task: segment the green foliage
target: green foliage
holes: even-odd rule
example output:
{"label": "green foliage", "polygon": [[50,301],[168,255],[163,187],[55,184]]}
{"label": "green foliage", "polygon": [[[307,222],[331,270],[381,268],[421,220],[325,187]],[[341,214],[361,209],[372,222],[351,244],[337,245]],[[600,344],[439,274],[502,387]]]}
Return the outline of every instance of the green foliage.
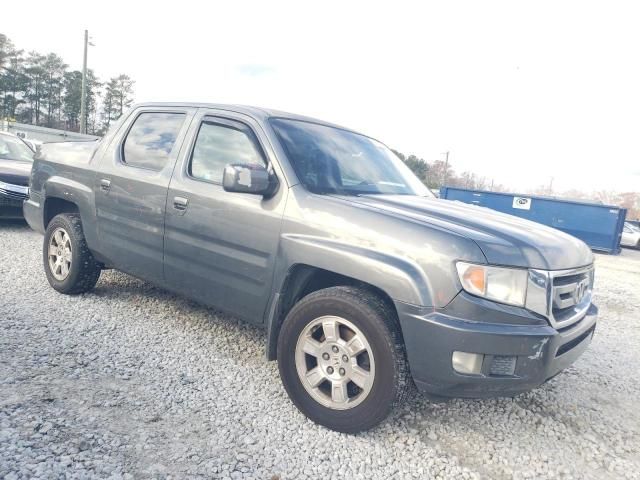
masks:
{"label": "green foliage", "polygon": [[120,75],[110,79],[105,86],[105,91],[103,101],[103,106],[102,119],[105,130],[108,129],[112,121],[119,119],[126,109],[130,107],[132,103],[132,98],[134,81],[127,75]]}
{"label": "green foliage", "polygon": [[[81,103],[82,79],[82,72],[78,71],[65,72],[64,81],[64,106],[65,120],[70,130],[79,131],[80,125]],[[94,73],[90,68],[87,72],[87,107],[86,112],[87,128],[87,132],[91,134],[95,134],[100,130],[101,126],[97,124],[99,107],[98,102],[100,95],[100,89],[102,85]]]}
{"label": "green foliage", "polygon": [[423,183],[427,184],[428,175],[429,167],[426,161],[413,155],[409,155],[405,161],[406,164],[413,172]]}
{"label": "green foliage", "polygon": [[[63,59],[54,53],[43,55],[35,51],[29,52],[26,56],[22,50],[18,50],[6,35],[0,33],[0,119],[5,118],[38,125],[75,131],[79,132],[82,76],[80,71],[69,71]],[[132,104],[134,82],[128,75],[120,75],[113,78],[107,84],[108,88],[102,93],[103,85],[92,70],[87,71],[87,133],[99,134],[108,128],[110,121],[117,118]]]}
{"label": "green foliage", "polygon": [[396,150],[391,149],[394,154],[403,161],[422,182],[426,185],[428,184],[428,179],[429,165],[424,159],[416,157],[415,155],[410,155],[407,157],[402,153]]}
{"label": "green foliage", "polygon": [[0,33],[0,94],[2,94],[0,105],[0,118],[15,118],[17,109],[25,103],[24,92],[26,91],[27,79],[24,68],[24,64],[23,51],[16,49],[12,42],[4,35]]}
{"label": "green foliage", "polygon": [[5,35],[0,33],[0,70],[5,68],[5,64],[9,58],[12,52],[16,50],[11,40]]}
{"label": "green foliage", "polygon": [[405,156],[402,152],[391,149],[412,171],[427,187],[433,190],[438,190],[445,185],[445,178],[447,186],[453,186],[483,190],[487,189],[499,191],[504,190],[503,185],[495,185],[489,182],[485,177],[481,177],[474,173],[466,171],[459,176],[455,171],[450,164],[442,160],[438,160],[429,162],[414,155]]}

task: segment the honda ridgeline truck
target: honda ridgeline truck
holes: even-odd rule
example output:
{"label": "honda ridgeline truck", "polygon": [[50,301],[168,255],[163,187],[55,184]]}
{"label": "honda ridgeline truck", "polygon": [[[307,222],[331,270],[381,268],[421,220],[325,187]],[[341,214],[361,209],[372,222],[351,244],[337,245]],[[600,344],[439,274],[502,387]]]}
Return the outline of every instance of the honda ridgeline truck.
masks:
{"label": "honda ridgeline truck", "polygon": [[383,143],[346,128],[292,114],[244,106],[163,103],[137,105],[100,142],[45,144],[34,162],[24,214],[31,227],[44,234],[43,261],[49,284],[63,294],[80,294],[94,288],[102,269],[114,268],[266,328],[266,358],[278,361],[281,378],[293,403],[313,421],[344,433],[368,429],[384,419],[414,384],[429,396],[480,397],[517,394],[540,385],[576,360],[586,350],[595,329],[597,309],[591,302],[594,277],[594,257],[585,243],[560,231],[484,208],[437,199]]}

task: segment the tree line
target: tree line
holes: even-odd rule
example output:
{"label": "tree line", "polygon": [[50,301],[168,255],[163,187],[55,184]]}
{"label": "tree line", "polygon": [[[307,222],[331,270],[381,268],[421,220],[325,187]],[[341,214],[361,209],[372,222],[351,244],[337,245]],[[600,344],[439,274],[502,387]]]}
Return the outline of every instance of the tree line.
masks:
{"label": "tree line", "polygon": [[[441,160],[429,162],[414,155],[407,156],[398,151],[392,150],[413,172],[427,187],[433,190],[438,190],[445,185],[446,176],[446,186],[465,188],[476,190],[486,190],[500,192],[515,192],[501,184],[497,184],[484,177],[468,171],[458,174],[451,165]],[[619,206],[627,209],[627,219],[640,219],[640,193],[636,192],[593,191],[587,192],[575,189],[558,192],[551,190],[549,186],[545,185],[525,190],[519,193],[593,202]]]}
{"label": "tree line", "polygon": [[434,190],[439,189],[443,186],[460,187],[464,188],[481,190],[502,191],[506,191],[506,188],[501,184],[497,184],[485,177],[480,176],[473,172],[467,171],[458,174],[450,164],[442,160],[438,160],[429,162],[412,154],[407,156],[400,152],[392,149],[392,150],[413,172],[427,187]]}
{"label": "tree line", "polygon": [[[7,36],[0,33],[0,119],[72,131],[80,130],[82,71],[71,70],[61,57],[54,53],[42,54],[35,51],[27,52],[17,48]],[[99,79],[93,70],[88,69],[86,89],[87,93],[86,116],[87,134],[102,135],[113,121],[117,120],[132,103],[134,82],[127,74],[120,74],[104,82]]]}

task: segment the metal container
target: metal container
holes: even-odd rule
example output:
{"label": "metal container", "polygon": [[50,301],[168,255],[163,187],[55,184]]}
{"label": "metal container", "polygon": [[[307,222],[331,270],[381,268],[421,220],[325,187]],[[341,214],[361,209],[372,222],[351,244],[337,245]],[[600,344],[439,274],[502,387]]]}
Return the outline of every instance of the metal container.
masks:
{"label": "metal container", "polygon": [[581,239],[594,250],[615,254],[620,253],[620,240],[626,214],[626,209],[616,206],[546,197],[465,189],[453,187],[442,187],[440,191],[440,198],[478,205],[550,226]]}

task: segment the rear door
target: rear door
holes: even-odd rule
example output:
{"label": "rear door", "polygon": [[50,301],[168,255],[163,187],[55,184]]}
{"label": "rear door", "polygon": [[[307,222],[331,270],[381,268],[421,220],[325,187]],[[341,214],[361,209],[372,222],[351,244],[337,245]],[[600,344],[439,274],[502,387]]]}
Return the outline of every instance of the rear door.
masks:
{"label": "rear door", "polygon": [[195,109],[183,108],[140,108],[120,127],[124,134],[116,137],[101,160],[95,181],[97,226],[100,247],[99,251],[113,267],[137,276],[159,283],[163,283],[163,241],[166,199],[169,182],[177,158]]}
{"label": "rear door", "polygon": [[[170,287],[202,302],[219,308],[250,321],[260,323],[269,298],[287,189],[268,140],[256,121],[244,115],[226,111],[204,110],[194,120],[188,137],[191,141],[176,168],[170,184],[167,199],[165,246],[165,276]],[[222,184],[222,173],[227,163],[248,163],[263,164],[275,169],[280,185],[276,194],[271,198],[249,194],[224,191]]]}

